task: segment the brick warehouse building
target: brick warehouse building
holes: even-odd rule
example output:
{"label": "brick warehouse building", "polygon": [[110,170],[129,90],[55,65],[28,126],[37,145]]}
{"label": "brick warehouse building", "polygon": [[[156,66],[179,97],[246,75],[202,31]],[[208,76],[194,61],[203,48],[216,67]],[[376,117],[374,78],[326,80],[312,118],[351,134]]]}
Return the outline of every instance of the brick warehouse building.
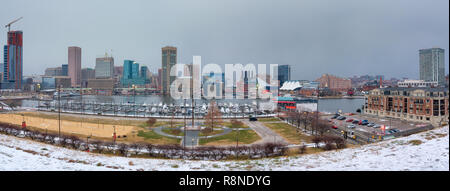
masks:
{"label": "brick warehouse building", "polygon": [[392,87],[390,88],[380,88],[372,90],[366,96],[365,110],[364,112],[369,115],[374,115],[382,117],[387,117],[398,118],[404,120],[430,123],[436,126],[446,124],[448,124],[449,118],[449,109],[448,105],[449,97],[449,89],[444,87],[436,88],[422,87],[412,88]]}

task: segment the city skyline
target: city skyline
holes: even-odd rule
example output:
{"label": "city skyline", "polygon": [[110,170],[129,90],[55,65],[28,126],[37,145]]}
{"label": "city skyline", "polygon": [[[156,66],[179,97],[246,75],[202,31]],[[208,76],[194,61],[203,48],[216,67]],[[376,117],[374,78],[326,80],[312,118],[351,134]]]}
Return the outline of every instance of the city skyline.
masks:
{"label": "city skyline", "polygon": [[[82,68],[94,68],[96,56],[112,49],[112,55],[119,64],[127,59],[131,59],[149,67],[154,74],[160,66],[161,61],[160,48],[166,46],[176,46],[179,50],[178,63],[190,64],[194,55],[202,56],[204,63],[229,64],[242,63],[291,65],[294,75],[293,80],[306,79],[312,81],[324,73],[330,73],[342,77],[367,74],[371,75],[382,74],[389,78],[393,77],[419,79],[419,50],[436,47],[448,50],[448,17],[440,17],[444,13],[448,13],[448,1],[437,1],[432,4],[422,1],[412,1],[326,2],[327,6],[313,2],[305,1],[300,2],[284,1],[275,3],[265,2],[258,3],[258,9],[252,9],[252,1],[243,2],[209,3],[205,1],[183,2],[147,2],[135,1],[126,3],[112,2],[44,1],[40,2],[26,1],[3,2],[5,8],[13,11],[1,12],[0,22],[5,24],[16,18],[23,16],[22,20],[11,26],[11,30],[20,30],[24,32],[24,75],[44,73],[43,68],[58,66],[67,62],[67,46],[79,46],[82,50]],[[173,14],[166,15],[161,9],[168,8],[175,4]],[[121,9],[134,11],[126,15],[116,14]],[[0,41],[4,46],[7,39],[3,37]],[[396,66],[391,70],[385,72],[384,68]],[[447,50],[444,57],[449,58]],[[448,66],[448,58],[444,62]],[[444,72],[448,75],[448,67]],[[70,11],[64,7],[71,7]]]}

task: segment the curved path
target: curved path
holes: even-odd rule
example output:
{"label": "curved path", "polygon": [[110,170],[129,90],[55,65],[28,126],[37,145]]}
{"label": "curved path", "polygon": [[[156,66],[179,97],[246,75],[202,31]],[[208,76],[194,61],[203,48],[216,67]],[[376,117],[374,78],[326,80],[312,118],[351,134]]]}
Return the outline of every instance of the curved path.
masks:
{"label": "curved path", "polygon": [[[223,126],[220,128],[224,131],[223,132],[218,134],[207,136],[199,136],[200,131],[198,130],[190,130],[186,131],[186,136],[179,136],[168,134],[162,131],[164,129],[169,129],[164,126],[160,126],[160,127],[153,128],[154,132],[163,136],[174,138],[181,139],[181,143],[180,143],[182,146],[184,141],[184,146],[189,147],[191,147],[198,146],[199,140],[199,139],[206,138],[212,138],[222,136],[227,134],[235,130],[249,130],[252,128],[230,128]],[[178,127],[175,129],[180,129],[183,127]]]}
{"label": "curved path", "polygon": [[287,141],[281,136],[275,132],[270,129],[260,122],[256,121],[252,122],[245,120],[243,122],[256,132],[262,139],[254,143],[254,144],[267,143],[280,143],[284,144],[289,145],[289,142]]}

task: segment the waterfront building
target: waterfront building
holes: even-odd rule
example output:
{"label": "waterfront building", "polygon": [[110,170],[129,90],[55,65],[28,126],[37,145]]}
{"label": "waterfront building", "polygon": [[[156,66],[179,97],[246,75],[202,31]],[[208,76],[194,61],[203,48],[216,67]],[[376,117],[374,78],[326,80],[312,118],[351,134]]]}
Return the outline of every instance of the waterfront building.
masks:
{"label": "waterfront building", "polygon": [[448,88],[440,87],[436,88],[424,87],[409,88],[399,87],[391,87],[387,88],[380,88],[372,90],[365,96],[366,102],[364,108],[364,113],[370,115],[374,115],[382,117],[388,117],[411,121],[426,122],[430,123],[436,126],[441,125],[445,123],[448,124],[449,114],[448,102],[449,100],[449,92]]}
{"label": "waterfront building", "polygon": [[4,46],[4,59],[3,76],[3,80],[1,88],[4,89],[22,89],[23,69],[23,51],[22,47],[23,43],[23,31],[9,31],[7,37],[7,45]]}
{"label": "waterfront building", "polygon": [[420,80],[424,80],[426,82],[438,82],[439,85],[444,85],[445,83],[445,74],[444,49],[438,48],[432,48],[430,49],[423,49],[419,50],[419,55],[420,69],[419,67],[420,75]]}
{"label": "waterfront building", "polygon": [[147,70],[147,66],[143,66],[145,71],[144,74],[140,74],[139,65],[140,64],[132,60],[124,60],[123,71],[122,79],[121,81],[122,87],[131,87],[132,85],[136,85],[142,87],[144,87],[147,81],[146,74]]}
{"label": "waterfront building", "polygon": [[[204,75],[202,80],[203,94],[204,97],[220,99],[225,96],[225,87],[224,85],[225,79],[224,73],[216,73],[212,72],[208,75]],[[189,72],[192,68],[192,65],[187,65],[189,70]],[[189,76],[185,76],[190,78],[190,74]],[[188,74],[191,72],[186,73]]]}
{"label": "waterfront building", "polygon": [[405,80],[397,83],[398,87],[436,87],[438,86],[438,82],[436,81],[431,81],[427,82],[423,80]]}
{"label": "waterfront building", "polygon": [[290,65],[281,65],[279,66],[278,67],[278,79],[280,83],[279,84],[280,88],[284,83],[285,82],[291,80],[291,69]]}
{"label": "waterfront building", "polygon": [[62,67],[54,67],[50,68],[46,68],[45,71],[44,75],[47,76],[63,76],[63,71]]}
{"label": "waterfront building", "polygon": [[88,81],[88,80],[93,79],[95,79],[95,70],[91,68],[83,68],[81,71],[81,76],[82,84],[81,82],[82,87],[87,87]]}
{"label": "waterfront building", "polygon": [[72,87],[76,87],[80,85],[81,83],[81,49],[80,47],[72,46],[70,47],[68,47],[68,72],[71,79],[71,81]]}
{"label": "waterfront building", "polygon": [[65,88],[70,88],[71,86],[71,78],[67,76],[42,76],[42,79],[41,90],[53,89],[57,89],[58,87]]}
{"label": "waterfront building", "polygon": [[105,79],[100,78],[98,79],[89,79],[87,85],[88,88],[90,88],[98,94],[109,95],[111,95],[114,87],[114,79],[110,78],[103,78]]}
{"label": "waterfront building", "polygon": [[342,78],[328,74],[323,74],[321,77],[314,81],[320,82],[319,83],[319,88],[323,88],[327,89],[331,91],[335,91],[340,92],[345,91],[345,92],[352,87],[350,79]]}
{"label": "waterfront building", "polygon": [[176,76],[171,76],[170,73],[171,69],[176,65],[177,61],[177,48],[175,47],[167,46],[162,48],[162,71],[161,82],[162,94],[167,96],[170,92],[170,86],[174,80],[175,80]]}
{"label": "waterfront building", "polygon": [[115,85],[119,85],[120,83],[120,79],[122,78],[123,72],[123,66],[115,66],[114,69],[114,75],[113,73],[114,79],[114,83]]}
{"label": "waterfront building", "polygon": [[162,91],[162,70],[160,67],[158,70],[157,85],[157,89],[158,91]]}
{"label": "waterfront building", "polygon": [[60,76],[68,76],[68,64],[63,64],[61,68],[62,70],[62,75]]}
{"label": "waterfront building", "polygon": [[105,57],[100,58],[96,58],[95,73],[95,78],[98,79],[106,79],[113,78],[114,76],[114,58],[112,57],[108,57],[106,54]]}

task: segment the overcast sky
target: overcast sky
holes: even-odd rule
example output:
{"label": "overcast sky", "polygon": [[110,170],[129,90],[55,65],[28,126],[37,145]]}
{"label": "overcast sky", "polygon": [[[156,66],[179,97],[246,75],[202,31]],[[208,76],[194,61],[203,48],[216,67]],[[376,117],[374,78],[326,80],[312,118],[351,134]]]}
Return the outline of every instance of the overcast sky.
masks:
{"label": "overcast sky", "polygon": [[[43,74],[46,67],[55,67],[67,63],[67,46],[78,46],[82,48],[82,67],[94,67],[96,57],[112,51],[116,66],[123,65],[123,59],[131,59],[149,67],[153,71],[161,66],[161,47],[169,45],[178,47],[178,63],[191,63],[194,55],[202,56],[202,64],[212,63],[221,64],[247,63],[264,64],[290,64],[292,68],[292,79],[314,80],[324,73],[329,73],[344,77],[367,74],[371,75],[382,74],[388,77],[400,77],[419,78],[419,49],[437,47],[445,49],[446,74],[448,73],[449,47],[449,0],[295,0],[290,1],[234,0],[194,0],[184,1],[164,0],[160,1],[116,0],[15,0],[1,2],[0,22],[3,26],[16,18],[23,16],[22,20],[12,25],[12,30],[22,30],[24,34],[24,75]],[[4,37],[0,39],[2,46],[6,43],[6,28],[1,28]]]}

